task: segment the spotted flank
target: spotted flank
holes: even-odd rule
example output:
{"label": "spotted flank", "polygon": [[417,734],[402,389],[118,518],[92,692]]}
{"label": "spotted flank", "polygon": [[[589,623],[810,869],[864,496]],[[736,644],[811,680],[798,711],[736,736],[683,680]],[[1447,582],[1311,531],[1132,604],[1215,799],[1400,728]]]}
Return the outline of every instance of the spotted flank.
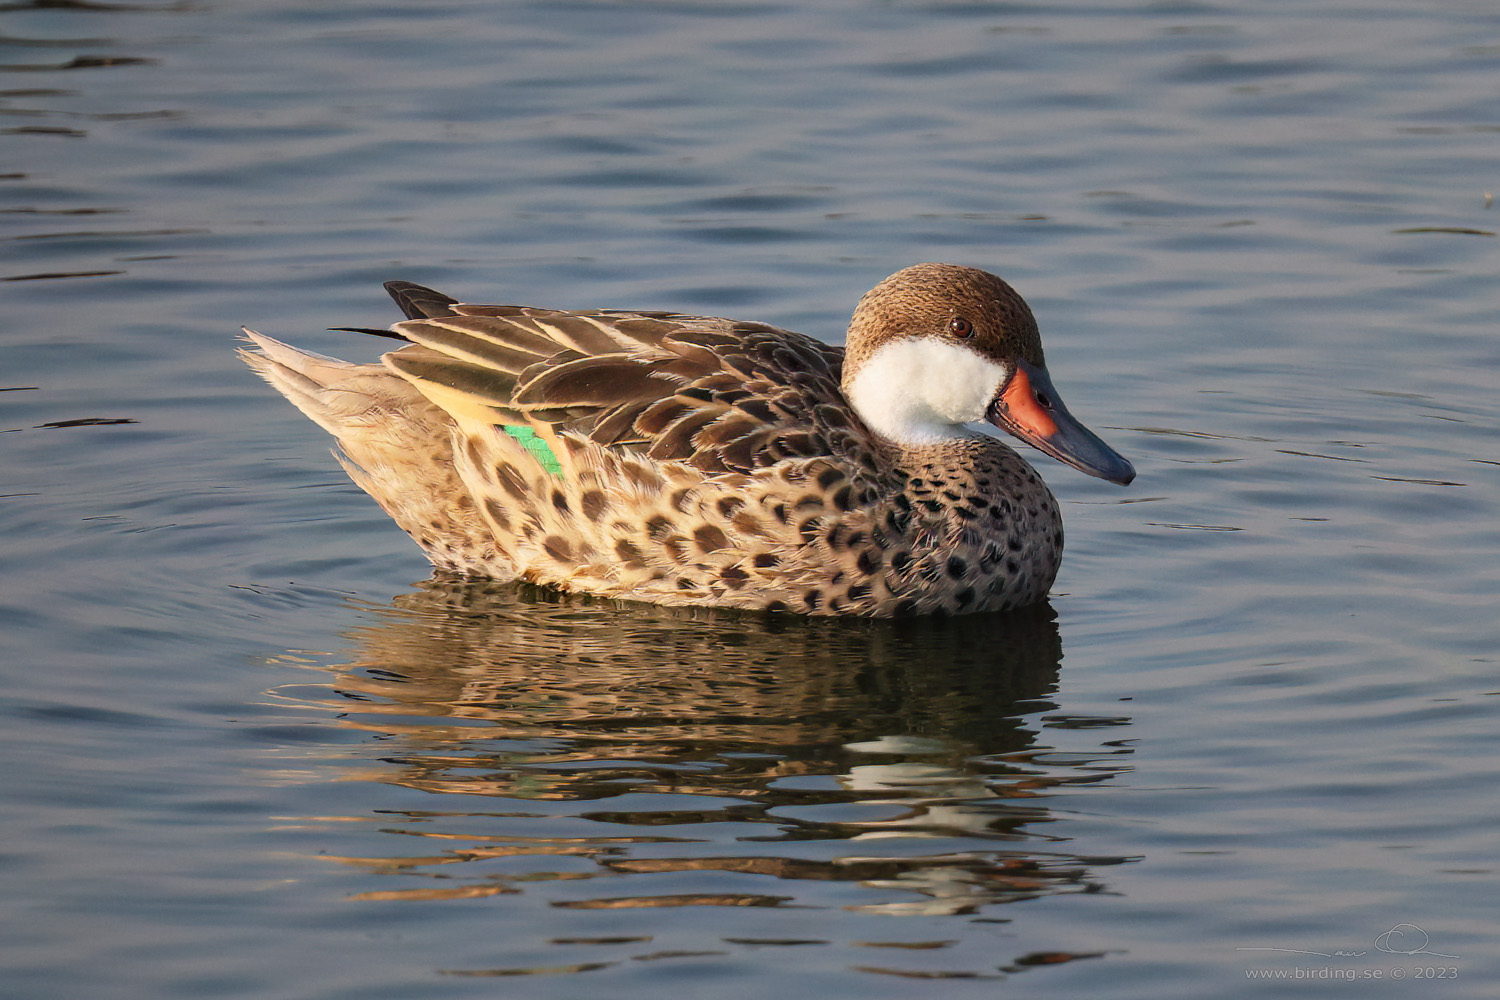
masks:
{"label": "spotted flank", "polygon": [[1044,600],[1058,569],[1064,535],[1057,502],[1035,471],[1008,445],[969,426],[987,421],[1086,473],[1125,485],[1134,475],[1131,465],[1070,415],[1050,382],[1032,312],[1010,287],[986,271],[925,263],[893,274],[860,299],[843,349],[767,325],[672,313],[464,304],[422,286],[396,281],[385,286],[408,318],[382,333],[408,342],[374,364],[353,364],[301,351],[247,329],[246,362],[338,441],[342,465],[443,570],[653,603],[872,616],[969,613],[1018,607]]}

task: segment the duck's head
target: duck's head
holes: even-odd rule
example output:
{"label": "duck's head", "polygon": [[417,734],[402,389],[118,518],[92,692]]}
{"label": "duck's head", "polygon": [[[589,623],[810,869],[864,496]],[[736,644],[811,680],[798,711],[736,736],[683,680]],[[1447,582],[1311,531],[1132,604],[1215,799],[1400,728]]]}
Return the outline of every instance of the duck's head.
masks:
{"label": "duck's head", "polygon": [[1086,474],[1124,485],[1135,477],[1131,464],[1070,415],[1053,386],[1045,366],[1037,327],[1029,307],[1009,285],[992,274],[969,267],[928,263],[908,267],[884,280],[859,300],[848,333],[842,386],[854,409],[875,432],[907,448],[973,435],[965,425],[985,420]]}

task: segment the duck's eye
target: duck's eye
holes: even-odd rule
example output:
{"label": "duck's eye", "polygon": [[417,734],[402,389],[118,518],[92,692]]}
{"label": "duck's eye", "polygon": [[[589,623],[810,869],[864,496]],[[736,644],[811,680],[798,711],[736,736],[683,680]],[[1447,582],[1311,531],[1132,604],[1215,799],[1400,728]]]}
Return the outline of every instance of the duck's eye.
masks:
{"label": "duck's eye", "polygon": [[954,336],[960,339],[966,339],[972,336],[974,331],[972,323],[963,317],[955,317],[950,320],[949,327],[950,333]]}

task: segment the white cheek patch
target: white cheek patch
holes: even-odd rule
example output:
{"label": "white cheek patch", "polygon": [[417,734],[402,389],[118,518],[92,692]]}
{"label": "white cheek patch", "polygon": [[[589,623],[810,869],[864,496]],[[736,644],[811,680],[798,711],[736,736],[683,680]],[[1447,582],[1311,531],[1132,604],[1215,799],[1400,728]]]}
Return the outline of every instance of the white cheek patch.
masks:
{"label": "white cheek patch", "polygon": [[974,436],[963,425],[982,419],[989,405],[1011,372],[1007,366],[985,358],[967,346],[928,337],[887,342],[856,373],[848,394],[856,411],[877,433],[901,444],[920,444]]}

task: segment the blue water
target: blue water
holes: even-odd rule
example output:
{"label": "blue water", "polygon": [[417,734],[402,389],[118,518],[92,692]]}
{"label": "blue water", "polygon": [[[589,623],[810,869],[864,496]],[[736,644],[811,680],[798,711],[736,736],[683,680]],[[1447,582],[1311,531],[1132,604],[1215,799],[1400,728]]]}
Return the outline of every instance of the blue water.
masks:
{"label": "blue water", "polygon": [[[0,18],[0,707],[7,768],[0,769],[0,976],[6,998],[115,997],[916,997],[1491,996],[1495,984],[1500,527],[1497,377],[1500,12],[1480,3],[723,3],[305,4],[251,0],[237,4],[11,5]],[[426,561],[327,455],[329,439],[240,366],[231,352],[241,323],[324,353],[371,359],[382,345],[326,329],[395,319],[378,283],[405,277],[469,300],[676,309],[772,322],[837,342],[857,296],[892,270],[924,259],[981,265],[1016,284],[1038,313],[1054,378],[1075,412],[1134,462],[1140,478],[1125,492],[1034,456],[1063,505],[1069,544],[1052,602],[1032,613],[937,623],[833,622],[600,605],[515,589],[428,583]]]}

